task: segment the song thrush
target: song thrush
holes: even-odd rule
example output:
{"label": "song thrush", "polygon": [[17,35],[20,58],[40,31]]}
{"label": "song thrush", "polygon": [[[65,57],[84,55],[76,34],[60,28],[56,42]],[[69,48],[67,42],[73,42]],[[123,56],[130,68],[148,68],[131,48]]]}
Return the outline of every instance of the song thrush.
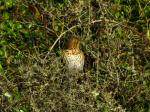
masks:
{"label": "song thrush", "polygon": [[80,42],[79,38],[75,37],[74,37],[70,39],[68,43],[68,49],[64,50],[63,53],[63,58],[67,67],[69,71],[81,71],[83,70],[84,62],[84,54],[80,49]]}

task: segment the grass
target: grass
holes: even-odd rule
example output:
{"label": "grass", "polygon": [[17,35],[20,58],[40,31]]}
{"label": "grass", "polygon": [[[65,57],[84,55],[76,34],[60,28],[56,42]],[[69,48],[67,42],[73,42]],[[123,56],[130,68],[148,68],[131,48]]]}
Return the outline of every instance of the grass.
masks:
{"label": "grass", "polygon": [[[0,111],[5,112],[57,112],[150,112],[150,53],[149,22],[150,2],[147,0],[142,1],[138,0],[134,1],[114,0],[90,0],[86,1],[82,0],[71,0],[57,1],[51,0],[43,1],[37,0],[33,1],[25,0],[7,0],[9,1],[2,0],[0,3],[0,71]],[[64,49],[67,41],[73,35],[80,36],[81,40],[81,48],[86,56],[84,72],[75,74],[66,72],[66,67],[62,64],[61,50]]]}

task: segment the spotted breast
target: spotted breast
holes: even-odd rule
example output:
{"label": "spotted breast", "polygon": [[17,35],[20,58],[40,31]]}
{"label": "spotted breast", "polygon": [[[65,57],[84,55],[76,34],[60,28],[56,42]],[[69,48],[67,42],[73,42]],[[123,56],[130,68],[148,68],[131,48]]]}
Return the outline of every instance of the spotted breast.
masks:
{"label": "spotted breast", "polygon": [[75,37],[74,37],[70,39],[68,43],[68,49],[64,50],[63,53],[63,58],[66,65],[69,71],[81,71],[83,70],[84,62],[84,54],[80,49],[80,42],[79,38]]}

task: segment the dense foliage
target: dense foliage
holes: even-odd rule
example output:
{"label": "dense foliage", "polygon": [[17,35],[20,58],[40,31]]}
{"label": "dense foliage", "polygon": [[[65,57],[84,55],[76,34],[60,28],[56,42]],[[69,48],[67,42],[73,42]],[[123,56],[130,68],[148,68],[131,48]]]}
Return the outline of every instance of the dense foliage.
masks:
{"label": "dense foliage", "polygon": [[[1,0],[0,3],[0,111],[9,112],[58,112],[150,112],[150,30],[149,26],[150,16],[150,0]],[[84,52],[86,56],[86,61],[83,73],[73,74],[68,73],[61,60],[61,50],[64,49],[67,41],[73,35],[80,37],[82,46],[81,48]]]}

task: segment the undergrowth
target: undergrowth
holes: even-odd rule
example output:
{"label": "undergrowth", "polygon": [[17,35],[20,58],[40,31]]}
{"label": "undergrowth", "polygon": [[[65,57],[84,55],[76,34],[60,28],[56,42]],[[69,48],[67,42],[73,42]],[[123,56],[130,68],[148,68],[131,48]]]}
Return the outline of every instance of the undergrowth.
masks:
{"label": "undergrowth", "polygon": [[[150,35],[149,30],[150,2],[147,0],[95,0],[47,0],[43,1],[39,0],[1,0],[0,3],[0,111],[5,112],[149,112],[150,110]],[[66,48],[65,46],[68,39],[75,35],[80,37],[81,41],[81,48],[84,52],[86,60],[85,61],[84,72],[74,74],[67,72],[66,68],[62,62],[61,50]]]}

